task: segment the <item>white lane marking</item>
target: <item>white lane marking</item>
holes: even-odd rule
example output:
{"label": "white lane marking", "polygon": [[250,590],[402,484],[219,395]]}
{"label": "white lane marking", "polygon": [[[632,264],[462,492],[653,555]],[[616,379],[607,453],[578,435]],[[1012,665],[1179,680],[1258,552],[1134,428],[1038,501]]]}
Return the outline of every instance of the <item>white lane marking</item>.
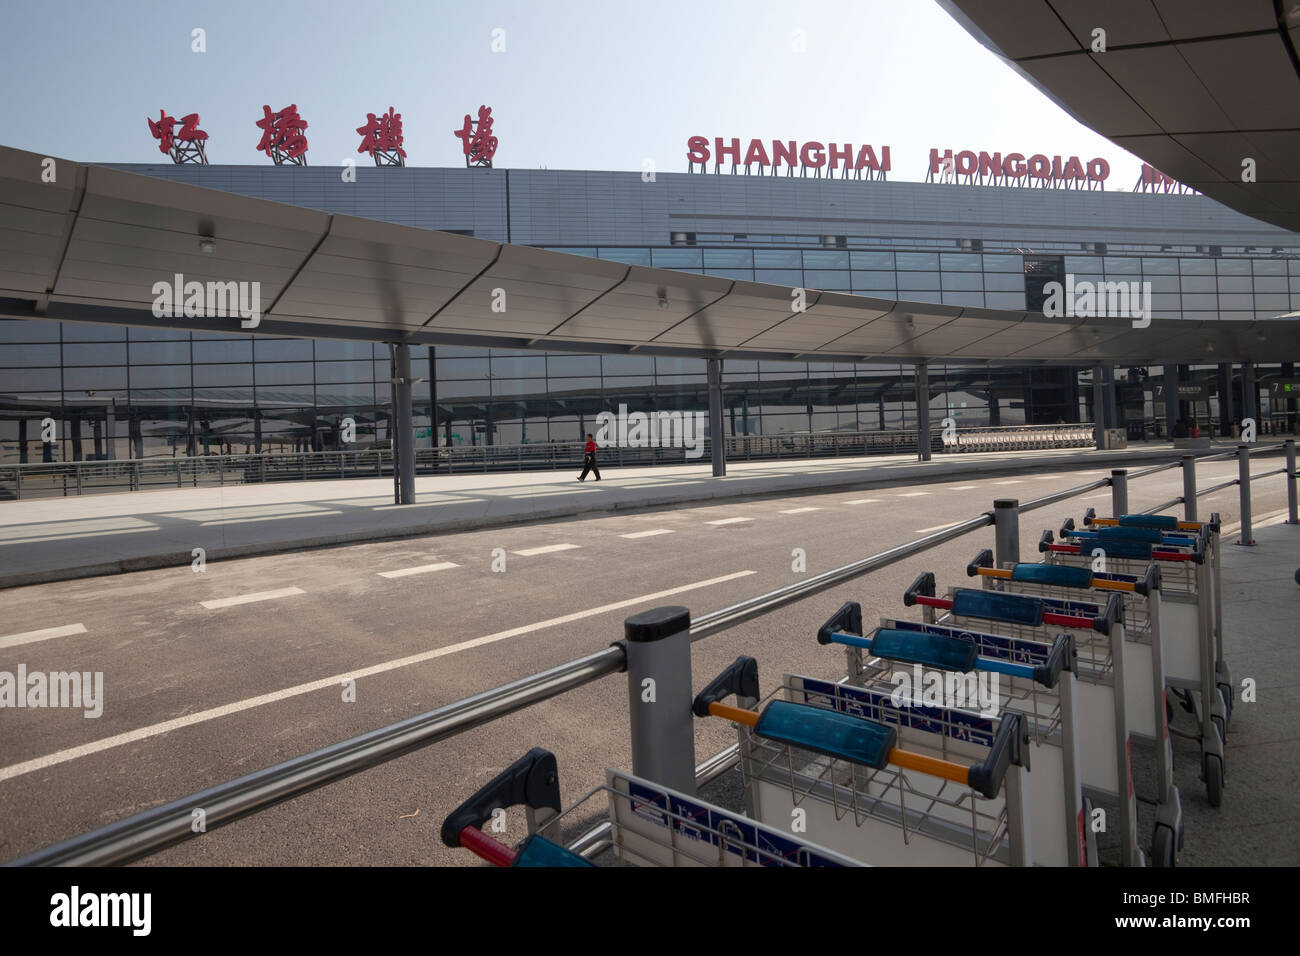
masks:
{"label": "white lane marking", "polygon": [[580,548],[580,546],[569,543],[559,544],[532,548],[511,552],[517,556],[531,556],[568,550]]}
{"label": "white lane marking", "polygon": [[1043,475],[1031,476],[1036,480],[1055,480],[1064,476],[1057,474],[1051,474],[1049,475]]}
{"label": "white lane marking", "polygon": [[845,502],[845,504],[852,505],[875,503],[879,502],[882,499],[868,498],[863,499],[858,499]]}
{"label": "white lane marking", "polygon": [[87,629],[82,623],[77,624],[55,627],[7,635],[0,638],[0,648],[7,648],[46,640],[65,636],[69,636],[87,633]]}
{"label": "white lane marking", "polygon": [[306,517],[314,518],[321,516],[338,515],[344,512],[333,510],[315,510],[308,512],[279,515],[271,515],[258,517],[234,518],[201,522],[200,527],[222,526],[289,519],[300,519]]}
{"label": "white lane marking", "polygon": [[813,506],[807,506],[781,511],[782,514],[792,515],[822,510],[822,508]]}
{"label": "white lane marking", "polygon": [[176,718],[0,768],[0,782],[96,753],[311,692],[328,689],[336,692],[342,681],[373,676],[485,645],[517,637],[628,607],[727,582],[755,574],[754,570],[744,570],[714,578],[616,602],[527,625],[368,667],[357,671],[347,672]]}
{"label": "white lane marking", "polygon": [[895,497],[907,498],[914,497],[923,496],[927,496],[931,494],[930,492],[913,492],[900,494]]}
{"label": "white lane marking", "polygon": [[636,539],[672,533],[675,532],[671,529],[655,529],[619,535],[621,538],[630,539]]}
{"label": "white lane marking", "polygon": [[965,485],[961,486],[956,486],[947,490],[954,491],[958,491],[973,490],[978,488],[978,485]]}
{"label": "white lane marking", "polygon": [[1016,484],[1023,483],[1023,480],[1019,479],[1014,479],[1010,480],[1006,480],[1002,481],[994,482],[995,485],[1011,485]]}
{"label": "white lane marking", "polygon": [[305,594],[306,592],[296,587],[289,587],[270,591],[258,592],[227,598],[217,599],[200,602],[203,607],[210,610],[285,597]]}
{"label": "white lane marking", "polygon": [[707,524],[717,526],[743,522],[752,521],[753,519],[749,517],[732,517],[734,518],[721,519],[707,522]]}
{"label": "white lane marking", "polygon": [[441,570],[459,567],[457,563],[447,562],[442,562],[384,572],[377,572],[379,576],[387,578],[398,578],[413,575],[433,572]]}
{"label": "white lane marking", "polygon": [[930,527],[922,529],[916,529],[915,533],[927,533],[949,528],[961,522],[948,522],[950,523]]}

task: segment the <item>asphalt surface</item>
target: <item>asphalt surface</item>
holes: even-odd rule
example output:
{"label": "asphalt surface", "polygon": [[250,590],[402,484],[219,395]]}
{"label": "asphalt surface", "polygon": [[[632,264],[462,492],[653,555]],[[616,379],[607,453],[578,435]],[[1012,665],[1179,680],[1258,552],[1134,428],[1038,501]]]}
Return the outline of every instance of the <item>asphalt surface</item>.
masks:
{"label": "asphalt surface", "polygon": [[[0,670],[104,672],[103,716],[91,719],[69,709],[0,709],[0,861],[230,779],[604,648],[621,637],[625,617],[662,604],[682,604],[701,614],[910,540],[988,509],[995,497],[1036,498],[1110,473],[1059,469],[1051,473],[732,501],[714,505],[556,521],[223,562],[19,588],[0,592]],[[529,747],[541,746],[556,752],[566,803],[602,782],[605,766],[629,767],[626,680],[616,675],[239,821],[154,856],[150,863],[190,865],[465,865],[475,860],[438,842],[440,822],[455,805]],[[935,570],[942,584],[965,582],[964,565],[978,549],[992,546],[992,530],[986,529],[694,645],[693,680],[697,690],[740,652],[757,656],[765,687],[787,670],[834,678],[843,672],[842,654],[816,645],[816,627],[846,599],[861,601],[866,619],[905,614],[899,596],[921,570]],[[1038,533],[1091,505],[1108,514],[1110,493],[1104,488],[1023,516],[1022,558],[1036,561]],[[1130,483],[1130,511],[1143,510],[1182,492],[1177,469]],[[1254,519],[1260,524],[1286,507],[1282,479],[1272,477],[1254,487]],[[729,723],[697,721],[696,754],[700,760],[735,740]],[[1237,521],[1236,488],[1201,499],[1201,515],[1218,510],[1228,526]],[[1237,476],[1230,460],[1200,466],[1201,488]],[[78,624],[85,632],[15,644],[12,635]],[[1190,828],[1185,863],[1216,863],[1201,852]],[[523,838],[522,815],[511,814],[504,840]],[[348,702],[341,681],[366,669]],[[1204,792],[1188,782],[1183,803],[1205,802]],[[806,552],[806,572],[792,570],[794,549]],[[505,550],[505,571],[492,571],[494,549]],[[1278,458],[1254,461],[1256,473],[1278,467]],[[280,595],[233,605],[229,600],[268,592]],[[1294,695],[1295,675],[1273,677]],[[388,578],[384,572],[452,565]]]}

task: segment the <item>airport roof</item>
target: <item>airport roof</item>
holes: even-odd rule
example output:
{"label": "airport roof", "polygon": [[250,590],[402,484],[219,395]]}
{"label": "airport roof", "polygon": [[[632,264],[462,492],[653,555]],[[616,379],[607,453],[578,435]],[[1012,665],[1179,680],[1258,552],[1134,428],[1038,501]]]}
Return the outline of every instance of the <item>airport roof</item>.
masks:
{"label": "airport roof", "polygon": [[[1175,0],[939,0],[956,21],[1074,117],[1169,176],[1238,211],[1296,232],[1300,229],[1300,1],[1242,0],[1197,3]],[[1254,181],[1243,181],[1243,162],[1254,159]]]}
{"label": "airport roof", "polygon": [[[0,316],[241,332],[239,318],[154,316],[155,284],[182,274],[184,281],[260,283],[261,334],[393,342],[722,357],[916,362],[922,360],[1008,364],[1131,364],[1268,360],[1300,354],[1300,319],[1254,321],[1154,319],[1143,329],[1124,318],[1050,318],[1038,313],[913,303],[808,289],[804,311],[794,311],[791,288],[643,267],[323,212],[0,147]],[[201,250],[202,237],[211,237],[210,251]]]}

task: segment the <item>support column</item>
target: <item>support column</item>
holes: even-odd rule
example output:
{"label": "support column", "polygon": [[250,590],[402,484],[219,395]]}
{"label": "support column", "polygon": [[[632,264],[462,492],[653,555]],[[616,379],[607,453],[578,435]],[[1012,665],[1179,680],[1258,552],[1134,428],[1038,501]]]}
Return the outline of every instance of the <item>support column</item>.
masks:
{"label": "support column", "polygon": [[1117,398],[1117,389],[1115,379],[1115,370],[1113,366],[1106,365],[1102,367],[1103,375],[1104,405],[1106,416],[1107,427],[1112,429],[1120,427]]}
{"label": "support column", "polygon": [[254,450],[256,454],[261,454],[263,450],[262,443],[263,439],[262,434],[262,415],[260,409],[254,410]]}
{"label": "support column", "polygon": [[725,437],[723,433],[723,410],[722,359],[707,359],[709,422],[709,428],[712,451],[712,472],[714,477],[722,477],[726,475],[725,447]]}
{"label": "support column", "polygon": [[397,504],[415,504],[414,477],[415,473],[414,436],[412,416],[412,392],[410,346],[402,342],[394,347],[395,360],[393,393],[393,444],[398,470]]}
{"label": "support column", "polygon": [[27,430],[27,419],[19,419],[18,425],[19,464],[28,463]]}
{"label": "support column", "polygon": [[1163,381],[1165,412],[1166,439],[1171,441],[1175,424],[1179,417],[1179,404],[1178,395],[1179,377],[1177,365],[1164,365],[1163,370]]}
{"label": "support column", "polygon": [[1105,390],[1102,367],[1098,365],[1092,368],[1092,379],[1093,389],[1092,407],[1094,422],[1094,437],[1096,449],[1103,449],[1105,445],[1105,431],[1107,424]]}
{"label": "support column", "polygon": [[931,460],[931,436],[929,410],[930,398],[928,372],[928,362],[921,361],[916,364],[915,378],[918,443],[918,459],[924,462]]}
{"label": "support column", "polygon": [[1234,437],[1233,428],[1236,421],[1235,403],[1233,387],[1232,363],[1223,363],[1219,366],[1220,434],[1224,437]]}
{"label": "support column", "polygon": [[878,403],[878,429],[883,432],[886,428],[884,390],[882,389],[878,396],[877,405]]}
{"label": "support column", "polygon": [[106,422],[105,426],[106,434],[106,450],[108,460],[116,460],[116,423],[115,404],[109,406],[106,410]]}
{"label": "support column", "polygon": [[144,450],[141,420],[139,416],[132,414],[129,419],[129,431],[132,448],[132,457],[136,459],[142,459],[144,456]]}
{"label": "support column", "polygon": [[987,395],[989,427],[1000,427],[1000,408],[996,392],[991,377]]}
{"label": "support column", "polygon": [[71,420],[70,434],[72,446],[73,461],[83,461],[83,454],[81,420],[79,416],[74,414]]}
{"label": "support column", "polygon": [[[1282,410],[1285,414],[1285,433],[1290,434],[1296,434],[1296,422],[1297,400],[1293,395],[1282,400]],[[1295,378],[1295,362],[1282,362],[1280,370],[1281,376],[1285,379]]]}
{"label": "support column", "polygon": [[97,460],[102,458],[104,454],[103,437],[103,424],[101,420],[97,418],[92,420],[92,439],[95,456]]}
{"label": "support column", "polygon": [[1257,435],[1263,435],[1263,426],[1259,419],[1259,407],[1255,362],[1244,362],[1242,368],[1242,414],[1243,418],[1253,418],[1256,422]]}

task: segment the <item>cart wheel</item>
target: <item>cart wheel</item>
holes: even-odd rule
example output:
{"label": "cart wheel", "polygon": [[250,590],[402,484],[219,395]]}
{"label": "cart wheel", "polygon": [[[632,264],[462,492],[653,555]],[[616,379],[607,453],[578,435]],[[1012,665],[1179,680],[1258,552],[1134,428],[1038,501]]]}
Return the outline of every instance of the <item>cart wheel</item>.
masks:
{"label": "cart wheel", "polygon": [[1210,805],[1217,808],[1221,805],[1224,782],[1224,770],[1222,760],[1218,754],[1205,754],[1204,760],[1207,795]]}
{"label": "cart wheel", "polygon": [[1152,867],[1174,867],[1176,863],[1175,836],[1170,827],[1158,825],[1155,830],[1152,851]]}

